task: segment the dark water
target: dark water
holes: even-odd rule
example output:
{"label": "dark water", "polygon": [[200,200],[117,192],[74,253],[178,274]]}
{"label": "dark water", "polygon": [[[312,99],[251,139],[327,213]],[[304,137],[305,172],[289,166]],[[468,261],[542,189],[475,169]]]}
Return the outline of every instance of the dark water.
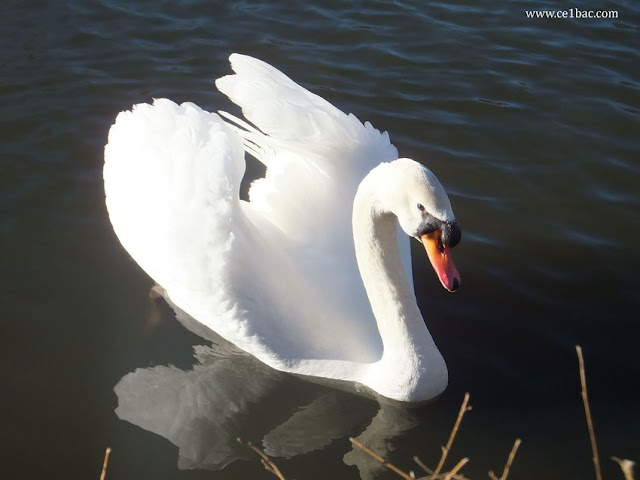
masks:
{"label": "dark water", "polygon": [[[435,466],[465,391],[470,391],[473,405],[452,451],[452,462],[469,455],[466,476],[485,479],[489,468],[500,472],[515,437],[524,439],[511,473],[513,478],[582,478],[594,475],[580,397],[574,344],[584,347],[592,410],[606,478],[622,478],[609,455],[640,460],[640,363],[638,359],[640,241],[640,62],[640,4],[632,1],[583,2],[580,8],[619,10],[618,20],[527,20],[525,8],[558,8],[557,2],[286,1],[282,2],[125,1],[51,2],[5,0],[0,7],[1,330],[3,439],[1,468],[4,478],[98,478],[105,446],[113,447],[108,478],[201,479],[271,478],[252,453],[234,442],[237,435],[263,446],[289,478],[393,478],[376,463],[350,446],[348,436],[356,437],[405,469],[414,469],[413,454]],[[450,368],[450,388],[435,404],[407,411],[272,371],[246,357],[221,348],[193,347],[205,343],[181,326],[167,305],[148,301],[151,282],[119,245],[106,215],[101,177],[102,151],[110,125],[118,111],[156,96],[193,101],[210,110],[231,107],[212,86],[212,79],[228,72],[227,56],[235,50],[262,58],[344,110],[389,132],[400,153],[423,161],[438,175],[448,191],[465,235],[455,254],[464,284],[455,295],[446,294],[416,249],[415,290],[431,331]],[[113,387],[139,367],[119,385],[120,406]],[[117,413],[148,430],[119,419]]]}

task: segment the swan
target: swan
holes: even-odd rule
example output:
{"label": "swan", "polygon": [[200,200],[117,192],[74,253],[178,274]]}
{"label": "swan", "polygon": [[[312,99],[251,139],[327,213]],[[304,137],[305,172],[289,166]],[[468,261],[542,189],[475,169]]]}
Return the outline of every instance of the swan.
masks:
{"label": "swan", "polygon": [[[351,382],[386,398],[404,402],[422,402],[441,394],[449,381],[446,365],[425,324],[414,295],[409,244],[410,236],[421,242],[443,287],[452,292],[460,286],[460,277],[449,251],[461,240],[461,230],[443,186],[431,171],[412,159],[400,158],[388,135],[344,112],[297,84],[270,64],[248,56],[233,53],[229,58],[234,73],[216,80],[216,87],[241,108],[244,119],[224,112],[210,113],[189,102],[179,105],[167,99],[155,99],[152,104],[139,104],[119,114],[110,129],[105,149],[104,182],[107,210],[116,235],[129,254],[163,290],[167,299],[206,327],[273,368],[295,374]],[[240,199],[240,184],[245,172],[245,152],[266,166],[266,175],[251,184],[247,201]]]}

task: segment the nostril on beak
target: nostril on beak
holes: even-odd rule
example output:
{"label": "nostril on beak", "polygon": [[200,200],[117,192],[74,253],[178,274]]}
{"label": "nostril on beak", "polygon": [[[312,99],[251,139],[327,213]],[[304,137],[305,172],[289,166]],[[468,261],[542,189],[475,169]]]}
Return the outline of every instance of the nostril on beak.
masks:
{"label": "nostril on beak", "polygon": [[459,286],[459,282],[458,278],[454,278],[453,280],[453,284],[451,290],[452,292],[457,290]]}

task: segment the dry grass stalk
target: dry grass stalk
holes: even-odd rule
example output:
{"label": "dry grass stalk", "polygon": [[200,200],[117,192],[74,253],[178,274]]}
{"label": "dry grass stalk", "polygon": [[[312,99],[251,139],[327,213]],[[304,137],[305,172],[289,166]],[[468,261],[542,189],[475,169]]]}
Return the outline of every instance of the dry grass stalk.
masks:
{"label": "dry grass stalk", "polygon": [[109,458],[111,452],[111,448],[107,447],[105,453],[102,470],[101,473],[100,480],[105,480],[106,476],[106,474]]}
{"label": "dry grass stalk", "polygon": [[455,437],[463,417],[465,413],[472,409],[468,405],[469,397],[469,393],[465,393],[464,399],[448,441],[446,447],[442,447],[442,454],[439,462],[431,477],[435,479],[440,472],[443,466],[447,456],[450,450]]}
{"label": "dry grass stalk", "polygon": [[351,443],[358,447],[377,460],[381,463],[386,467],[407,480],[413,480],[414,477],[404,472],[394,465],[387,461],[382,457],[364,445],[354,438],[350,437],[349,439]]}
{"label": "dry grass stalk", "polygon": [[[428,467],[416,456],[414,456],[413,459],[428,475],[420,478],[416,480],[432,480],[436,478],[439,479],[444,479],[449,473],[440,474],[436,477],[433,477],[433,470]],[[452,477],[450,477],[454,480],[469,480],[464,475],[458,474],[456,469],[454,468]],[[460,467],[467,463],[468,459],[466,458],[460,461],[464,462]]]}
{"label": "dry grass stalk", "polygon": [[635,464],[633,461],[624,459],[624,460],[617,457],[611,457],[611,459],[618,463],[625,477],[625,480],[633,480],[633,468]]}
{"label": "dry grass stalk", "polygon": [[576,344],[576,351],[578,356],[581,387],[581,393],[590,437],[593,456],[593,461],[597,480],[602,480],[602,478],[598,452],[596,441],[587,394],[586,380],[583,356],[581,347]]}
{"label": "dry grass stalk", "polygon": [[444,480],[450,480],[455,477],[458,471],[467,463],[468,463],[469,459],[465,457],[461,460],[456,465],[450,472],[445,475]]}
{"label": "dry grass stalk", "polygon": [[[581,394],[583,401],[586,418],[590,437],[593,455],[593,459],[597,480],[602,480],[598,453],[594,430],[593,426],[588,398],[587,394],[586,379],[584,363],[581,346],[576,345],[576,350],[578,358],[581,384]],[[633,466],[636,464],[630,460],[623,460],[616,457],[610,457],[618,463],[625,477],[625,480],[633,480]]]}
{"label": "dry grass stalk", "polygon": [[[457,473],[469,460],[468,458],[462,458],[450,472],[440,473],[456,435],[465,412],[472,410],[468,404],[470,394],[466,393],[455,423],[446,446],[442,447],[442,455],[435,471],[430,469],[417,457],[413,457],[415,462],[429,475],[418,480],[468,480],[463,476]],[[388,468],[406,480],[414,480],[415,476],[413,472],[406,473],[358,441],[350,437],[349,439],[353,444],[361,449]]]}
{"label": "dry grass stalk", "polygon": [[417,456],[414,456],[413,459],[425,472],[429,474],[433,474],[433,470],[432,470],[425,465]]}
{"label": "dry grass stalk", "polygon": [[494,473],[493,471],[489,471],[489,477],[493,480],[506,480],[508,476],[509,471],[516,453],[521,443],[521,439],[516,439],[513,446],[508,458],[507,462],[504,468],[502,475],[499,479]]}
{"label": "dry grass stalk", "polygon": [[[466,393],[455,423],[446,446],[441,448],[442,454],[436,470],[432,470],[428,467],[415,455],[413,459],[428,475],[417,480],[469,480],[457,473],[468,462],[468,458],[461,459],[452,470],[446,473],[440,473],[443,467],[465,413],[472,409],[468,404],[470,395]],[[602,480],[596,441],[587,393],[585,370],[581,347],[576,346],[579,363],[579,369],[581,384],[581,391],[593,454],[593,459],[597,480]],[[416,480],[413,472],[406,473],[355,439],[350,437],[351,443],[364,451],[392,471],[406,480]],[[271,472],[281,480],[286,480],[277,467],[266,454],[256,447],[237,438],[238,442],[252,449],[262,458],[262,462],[266,470]],[[492,470],[488,473],[491,480],[506,480],[518,449],[521,443],[521,439],[516,439],[504,468],[502,475],[499,479]],[[626,480],[633,480],[633,467],[635,463],[629,460],[622,460],[616,457],[610,457],[619,464]],[[101,479],[104,480],[110,449],[107,447]]]}
{"label": "dry grass stalk", "polygon": [[272,460],[261,450],[255,446],[250,442],[245,442],[239,437],[235,440],[239,443],[251,449],[258,454],[261,458],[261,462],[266,470],[270,472],[276,476],[281,480],[286,480],[278,468]]}

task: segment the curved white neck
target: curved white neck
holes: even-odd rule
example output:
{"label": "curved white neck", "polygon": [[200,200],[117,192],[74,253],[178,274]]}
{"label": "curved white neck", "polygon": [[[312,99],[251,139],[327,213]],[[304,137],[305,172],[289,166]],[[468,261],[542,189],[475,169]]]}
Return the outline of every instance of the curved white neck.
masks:
{"label": "curved white neck", "polygon": [[379,193],[380,187],[387,178],[375,169],[362,182],[355,197],[352,218],[356,256],[359,269],[381,336],[384,350],[381,360],[372,366],[372,376],[377,376],[367,383],[380,385],[380,393],[397,398],[400,391],[407,391],[406,401],[431,398],[442,392],[447,385],[447,371],[443,360],[424,322],[401,261],[397,236],[398,223],[395,215],[385,207]]}

